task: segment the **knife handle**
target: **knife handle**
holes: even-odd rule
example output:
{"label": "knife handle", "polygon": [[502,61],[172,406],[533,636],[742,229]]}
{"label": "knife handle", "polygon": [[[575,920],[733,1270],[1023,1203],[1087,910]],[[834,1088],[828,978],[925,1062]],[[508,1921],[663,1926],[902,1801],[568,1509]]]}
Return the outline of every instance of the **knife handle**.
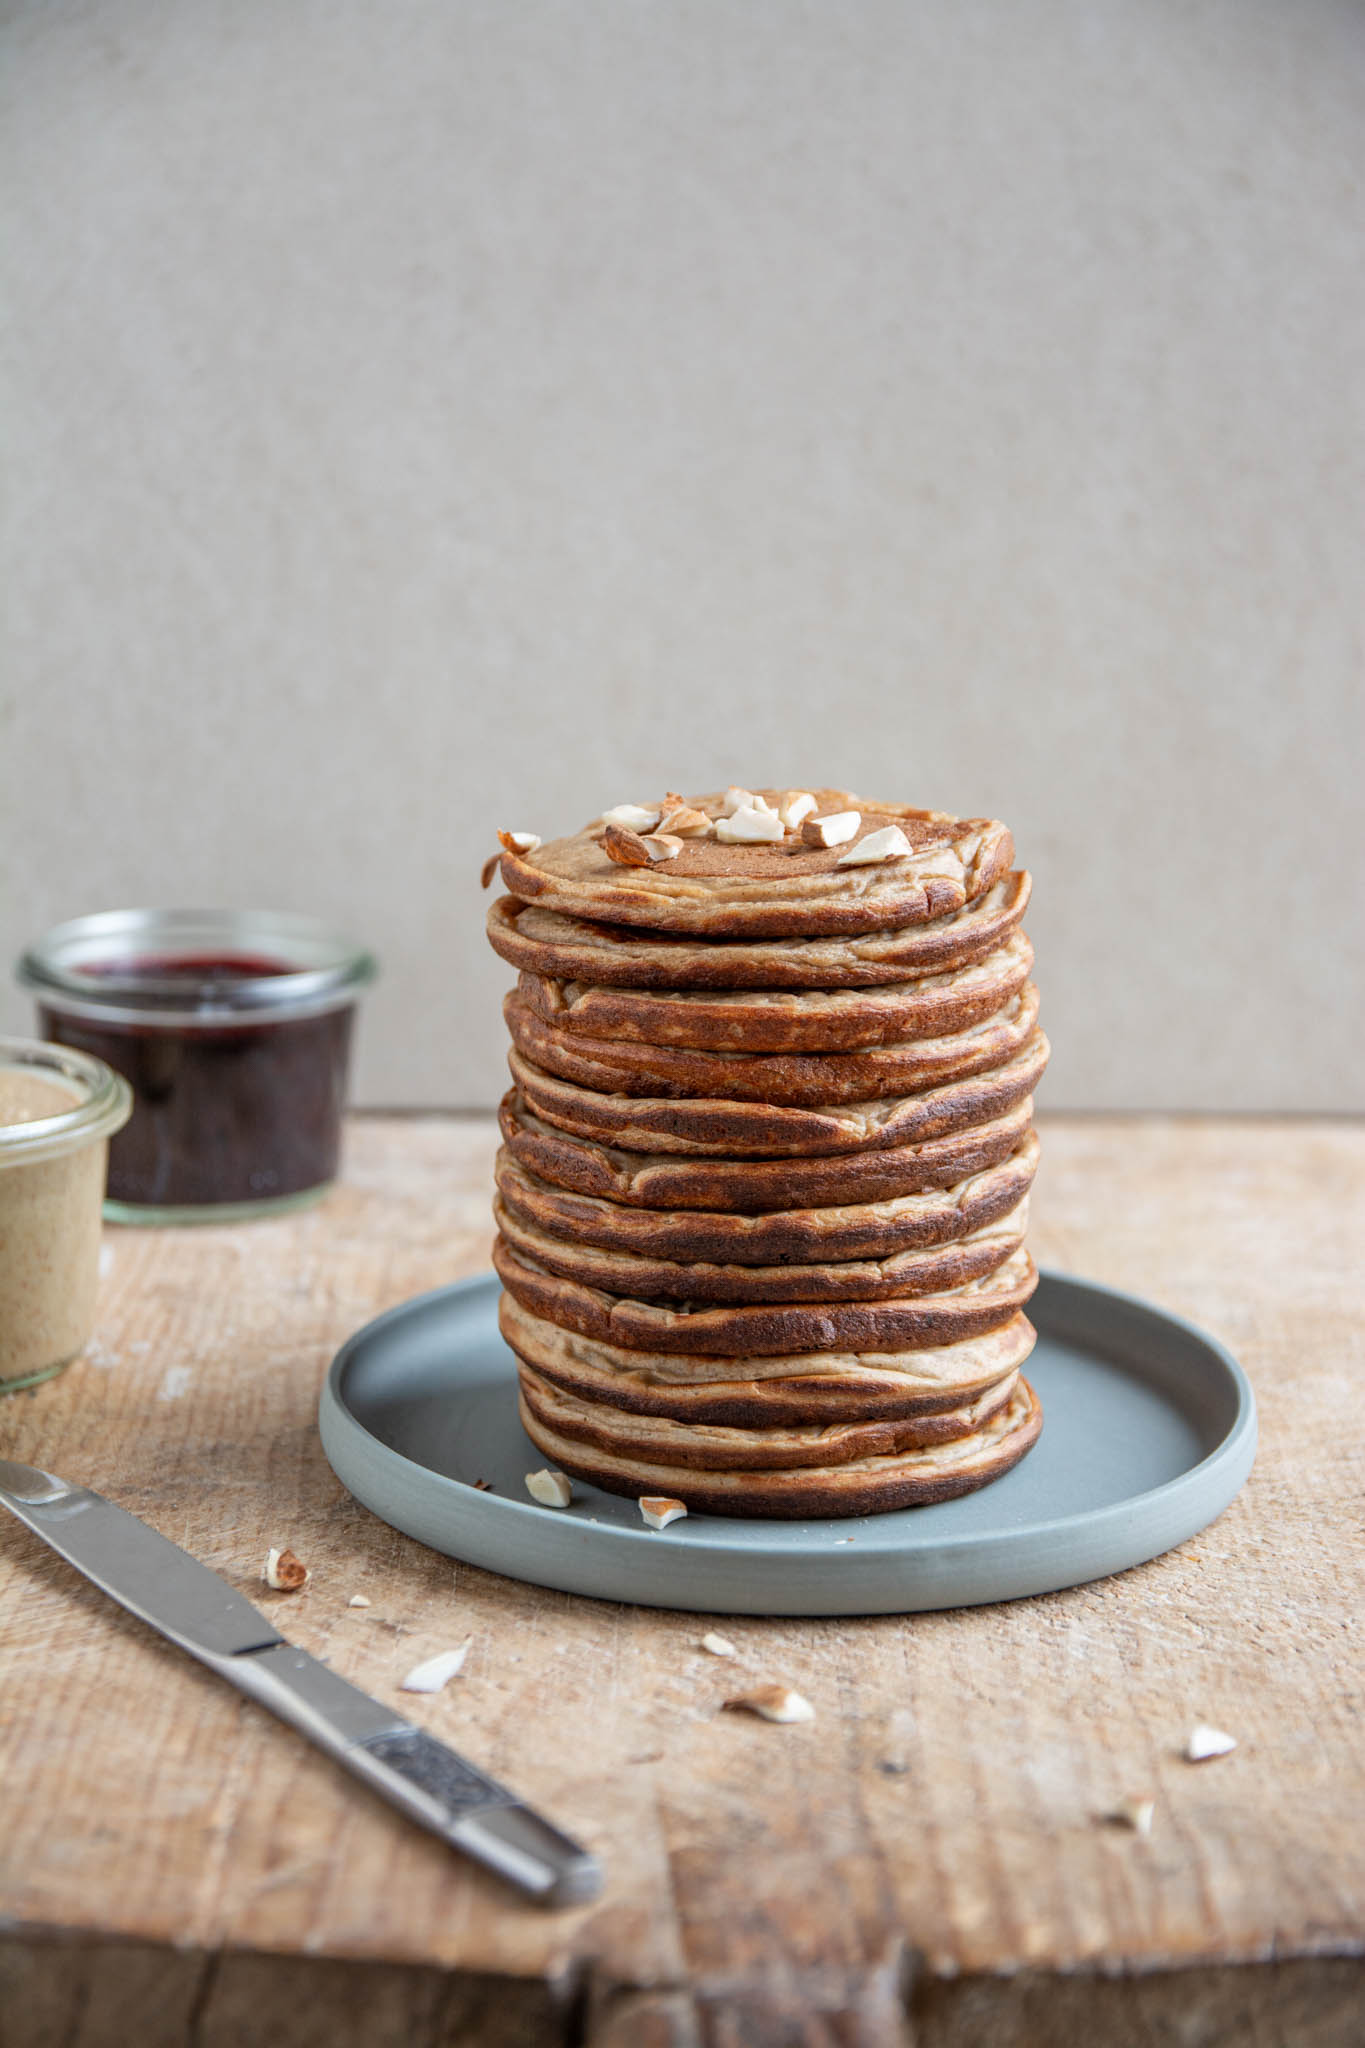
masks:
{"label": "knife handle", "polygon": [[402,1719],[295,1646],[283,1642],[257,1652],[205,1659],[236,1687],[301,1732],[406,1815],[547,1905],[582,1904],[598,1894],[602,1879],[598,1860],[449,1747]]}
{"label": "knife handle", "polygon": [[407,1724],[355,1746],[342,1758],[347,1767],[397,1805],[451,1843],[545,1903],[558,1906],[585,1903],[601,1890],[601,1871],[596,1859],[555,1827],[438,1740]]}

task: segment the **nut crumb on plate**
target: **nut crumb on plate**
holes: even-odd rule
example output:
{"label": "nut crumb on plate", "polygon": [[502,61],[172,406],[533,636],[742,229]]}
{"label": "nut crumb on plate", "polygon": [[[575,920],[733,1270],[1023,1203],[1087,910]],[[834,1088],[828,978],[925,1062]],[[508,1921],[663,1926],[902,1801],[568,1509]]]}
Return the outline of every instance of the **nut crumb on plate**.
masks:
{"label": "nut crumb on plate", "polygon": [[549,1468],[544,1468],[539,1471],[525,1475],[525,1485],[530,1496],[541,1504],[551,1508],[562,1509],[570,1504],[572,1493],[570,1482],[563,1472]]}
{"label": "nut crumb on plate", "polygon": [[688,1510],[682,1501],[669,1497],[640,1497],[638,1501],[639,1509],[646,1524],[655,1530],[662,1530],[675,1520],[687,1517]]}
{"label": "nut crumb on plate", "polygon": [[701,1639],[700,1647],[711,1655],[722,1658],[735,1658],[738,1654],[736,1647],[729,1639],[716,1632],[707,1632]]}
{"label": "nut crumb on plate", "polygon": [[370,1607],[372,1603],[369,1597],[360,1593],[351,1595],[347,1603],[348,1607],[360,1609]]}

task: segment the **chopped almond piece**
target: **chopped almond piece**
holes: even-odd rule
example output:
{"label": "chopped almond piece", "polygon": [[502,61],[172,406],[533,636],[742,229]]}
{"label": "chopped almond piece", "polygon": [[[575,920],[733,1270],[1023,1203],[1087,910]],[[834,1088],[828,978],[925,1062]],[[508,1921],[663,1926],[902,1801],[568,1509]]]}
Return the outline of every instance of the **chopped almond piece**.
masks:
{"label": "chopped almond piece", "polygon": [[680,802],[676,808],[666,809],[658,828],[661,833],[672,834],[685,838],[696,838],[708,835],[713,830],[713,822],[706,813]]}
{"label": "chopped almond piece", "polygon": [[823,818],[805,818],[801,826],[801,836],[804,844],[818,848],[828,848],[843,844],[852,839],[861,825],[861,813],[856,810],[828,815]]}
{"label": "chopped almond piece", "polygon": [[619,864],[635,866],[650,866],[651,856],[642,837],[634,831],[614,825],[608,825],[603,836],[604,849],[610,859]]}
{"label": "chopped almond piece", "polygon": [[676,858],[683,849],[683,841],[681,837],[660,832],[643,836],[642,842],[648,853],[650,860],[656,864]]}
{"label": "chopped almond piece", "polygon": [[601,814],[604,826],[613,826],[636,832],[650,831],[659,824],[661,813],[659,807],[647,807],[625,803]]}
{"label": "chopped almond piece", "polygon": [[1113,1824],[1127,1827],[1138,1834],[1151,1835],[1156,1804],[1151,1797],[1126,1797],[1118,1803],[1112,1813],[1107,1817]]}
{"label": "chopped almond piece", "polygon": [[643,1518],[647,1525],[656,1530],[662,1530],[675,1520],[686,1517],[688,1510],[682,1501],[669,1497],[639,1497],[638,1504]]}
{"label": "chopped almond piece", "polygon": [[537,849],[542,843],[540,836],[528,832],[500,830],[497,835],[500,843],[507,851],[520,854],[530,853]]}
{"label": "chopped almond piece", "polygon": [[528,1493],[542,1505],[559,1509],[567,1507],[572,1499],[570,1482],[564,1473],[555,1469],[545,1468],[537,1472],[525,1475],[525,1483]]}
{"label": "chopped almond piece", "polygon": [[262,1572],[263,1581],[273,1590],[291,1592],[300,1590],[308,1581],[309,1572],[291,1549],[272,1548],[268,1553]]}
{"label": "chopped almond piece", "polygon": [[723,843],[779,843],[785,835],[782,821],[775,811],[753,807],[744,807],[717,822],[716,838]]}
{"label": "chopped almond piece", "polygon": [[470,1637],[455,1649],[439,1653],[410,1670],[399,1683],[399,1690],[429,1694],[439,1693],[458,1673],[464,1664],[472,1641]]}
{"label": "chopped almond piece", "polygon": [[913,850],[903,831],[894,824],[869,834],[841,856],[837,864],[839,867],[878,864],[889,860],[908,857]]}
{"label": "chopped almond piece", "polygon": [[1237,1739],[1225,1732],[1205,1724],[1197,1724],[1187,1739],[1184,1750],[1186,1761],[1199,1762],[1226,1755],[1237,1747]]}
{"label": "chopped almond piece", "polygon": [[788,1723],[811,1721],[815,1718],[814,1708],[801,1694],[779,1684],[764,1684],[745,1694],[727,1699],[723,1702],[724,1709],[748,1712],[771,1722]]}

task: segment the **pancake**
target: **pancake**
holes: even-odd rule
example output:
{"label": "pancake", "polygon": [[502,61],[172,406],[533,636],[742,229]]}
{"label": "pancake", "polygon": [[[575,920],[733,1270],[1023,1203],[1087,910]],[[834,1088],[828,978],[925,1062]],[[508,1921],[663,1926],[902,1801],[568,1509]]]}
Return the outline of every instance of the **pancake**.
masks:
{"label": "pancake", "polygon": [[520,1397],[537,1421],[580,1444],[629,1460],[705,1469],[746,1471],[841,1465],[873,1456],[890,1456],[971,1436],[1010,1402],[1018,1383],[1018,1373],[1011,1373],[968,1405],[934,1414],[895,1420],[851,1420],[840,1424],[748,1427],[685,1422],[631,1413],[568,1392],[523,1364],[519,1369]]}
{"label": "pancake", "polygon": [[594,1340],[639,1350],[694,1355],[754,1357],[817,1350],[878,1350],[891,1352],[947,1345],[1000,1328],[1024,1307],[1038,1285],[1032,1257],[1020,1250],[984,1276],[939,1293],[850,1302],[732,1305],[667,1304],[630,1298],[557,1276],[498,1237],[493,1248],[493,1264],[504,1286],[532,1313]]}
{"label": "pancake", "polygon": [[1010,1469],[1036,1441],[1042,1422],[1041,1408],[1027,1381],[1019,1380],[1008,1403],[971,1435],[922,1449],[788,1471],[739,1471],[638,1461],[588,1446],[546,1423],[521,1401],[521,1422],[537,1448],[559,1468],[605,1490],[632,1497],[657,1493],[681,1499],[689,1508],[718,1515],[775,1518],[841,1517],[883,1512],[940,1501],[978,1489]]}
{"label": "pancake", "polygon": [[514,1253],[561,1277],[632,1298],[698,1303],[813,1303],[835,1301],[870,1301],[957,1288],[994,1270],[1021,1248],[1027,1221],[1027,1199],[1001,1221],[949,1243],[871,1259],[801,1264],[754,1265],[675,1261],[592,1246],[525,1225],[498,1199],[494,1206],[495,1222]]}
{"label": "pancake", "polygon": [[619,1040],[585,1038],[553,1026],[517,989],[504,998],[504,1016],[517,1051],[544,1071],[602,1093],[653,1096],[714,1097],[787,1106],[839,1104],[905,1093],[997,1067],[1021,1049],[1037,1024],[1038,990],[1029,982],[997,1011],[964,1031],[851,1052],[761,1054],[739,1050],[720,1052]]}
{"label": "pancake", "polygon": [[521,971],[513,1001],[529,1010],[563,1042],[574,1041],[582,1057],[595,1057],[604,1041],[621,1057],[631,1048],[642,1058],[664,1057],[673,1049],[748,1055],[828,1055],[868,1048],[897,1047],[959,1033],[992,1020],[1026,985],[1034,956],[1026,935],[1015,930],[978,961],[871,988],[787,990],[741,989],[673,989],[662,992],[599,986]]}
{"label": "pancake", "polygon": [[603,987],[672,991],[692,989],[753,990],[829,990],[893,984],[977,961],[998,947],[1021,922],[1031,893],[1031,877],[1023,872],[1005,875],[963,909],[922,924],[884,929],[855,937],[807,937],[734,943],[696,938],[681,930],[640,932],[567,914],[541,903],[527,904],[510,895],[496,900],[488,912],[487,933],[494,950],[520,971]]}
{"label": "pancake", "polygon": [[513,1049],[508,1064],[522,1100],[532,1114],[573,1136],[630,1150],[731,1158],[811,1158],[892,1148],[950,1134],[998,1118],[1033,1093],[1047,1065],[1049,1047],[1042,1031],[1035,1031],[1022,1049],[998,1068],[911,1094],[852,1103],[802,1107],[753,1102],[603,1094],[544,1072]]}
{"label": "pancake", "polygon": [[[815,794],[819,815],[856,810],[862,813],[858,839],[889,824],[900,827],[912,849],[909,855],[866,866],[839,866],[849,846],[825,849],[806,846],[798,833],[781,844],[728,844],[710,838],[686,839],[676,858],[648,867],[621,866],[605,852],[601,818],[569,837],[553,840],[524,853],[505,851],[500,862],[504,885],[515,897],[569,916],[721,939],[856,934],[921,923],[952,913],[986,892],[1011,864],[1014,843],[1005,825],[861,799],[842,790],[818,790]],[[686,798],[687,804],[713,818],[720,816],[722,796]],[[773,805],[781,803],[781,791],[763,791]]]}
{"label": "pancake", "polygon": [[954,1344],[899,1353],[851,1352],[792,1353],[765,1357],[712,1357],[648,1352],[593,1341],[535,1315],[505,1291],[499,1301],[499,1325],[504,1338],[519,1359],[567,1390],[632,1413],[747,1426],[842,1424],[853,1414],[866,1419],[894,1419],[950,1411],[976,1399],[1025,1364],[1037,1340],[1032,1326],[1022,1312],[995,1331]]}
{"label": "pancake", "polygon": [[1009,1157],[950,1186],[868,1203],[747,1213],[688,1209],[673,1213],[637,1207],[551,1185],[524,1167],[505,1145],[498,1153],[495,1169],[499,1196],[504,1209],[524,1225],[568,1241],[652,1259],[752,1266],[803,1264],[887,1259],[916,1248],[948,1245],[992,1224],[1015,1208],[1031,1187],[1040,1154],[1036,1134],[1026,1131]]}
{"label": "pancake", "polygon": [[918,1144],[805,1159],[733,1160],[635,1152],[581,1140],[534,1116],[512,1090],[503,1099],[498,1113],[504,1141],[522,1165],[553,1185],[641,1208],[758,1211],[870,1203],[936,1188],[947,1188],[1006,1159],[1017,1149],[1031,1125],[1031,1097],[997,1119]]}

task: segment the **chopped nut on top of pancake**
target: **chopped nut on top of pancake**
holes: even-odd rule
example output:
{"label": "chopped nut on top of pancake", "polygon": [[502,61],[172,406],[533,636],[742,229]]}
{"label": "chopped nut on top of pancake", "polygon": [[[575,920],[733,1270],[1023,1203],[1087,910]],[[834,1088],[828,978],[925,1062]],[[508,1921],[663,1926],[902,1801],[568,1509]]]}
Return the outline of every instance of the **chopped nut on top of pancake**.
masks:
{"label": "chopped nut on top of pancake", "polygon": [[842,855],[837,863],[839,867],[876,864],[889,860],[907,857],[913,852],[910,843],[899,827],[893,825],[872,832]]}
{"label": "chopped nut on top of pancake", "polygon": [[683,839],[676,835],[660,831],[643,836],[642,842],[652,862],[656,863],[673,859],[683,850]]}
{"label": "chopped nut on top of pancake", "polygon": [[534,851],[542,845],[541,836],[529,832],[499,830],[497,836],[501,845],[509,852],[526,854]]}
{"label": "chopped nut on top of pancake", "polygon": [[637,832],[652,830],[660,821],[661,812],[658,806],[648,807],[631,804],[622,804],[602,813],[602,823],[606,826],[614,826]]}
{"label": "chopped nut on top of pancake", "polygon": [[760,802],[751,791],[731,785],[725,792],[720,805],[720,817],[727,818],[743,808],[759,808]]}
{"label": "chopped nut on top of pancake", "polygon": [[722,843],[778,843],[785,837],[785,827],[777,812],[768,807],[759,808],[756,800],[755,805],[738,808],[733,814],[724,817],[716,824],[716,839]]}
{"label": "chopped nut on top of pancake", "polygon": [[603,847],[609,858],[618,864],[634,866],[648,866],[652,864],[652,857],[643,837],[634,830],[608,823],[603,836]]}
{"label": "chopped nut on top of pancake", "polygon": [[855,837],[861,822],[861,811],[850,810],[818,818],[806,817],[801,824],[801,835],[804,844],[817,848],[831,848],[845,843]]}
{"label": "chopped nut on top of pancake", "polygon": [[789,830],[799,831],[804,820],[818,808],[816,799],[811,792],[790,790],[784,793],[778,808],[782,821]]}
{"label": "chopped nut on top of pancake", "polygon": [[687,804],[682,798],[670,793],[665,800],[665,809],[658,828],[661,833],[687,838],[700,838],[710,835],[713,829],[713,821],[706,813]]}

